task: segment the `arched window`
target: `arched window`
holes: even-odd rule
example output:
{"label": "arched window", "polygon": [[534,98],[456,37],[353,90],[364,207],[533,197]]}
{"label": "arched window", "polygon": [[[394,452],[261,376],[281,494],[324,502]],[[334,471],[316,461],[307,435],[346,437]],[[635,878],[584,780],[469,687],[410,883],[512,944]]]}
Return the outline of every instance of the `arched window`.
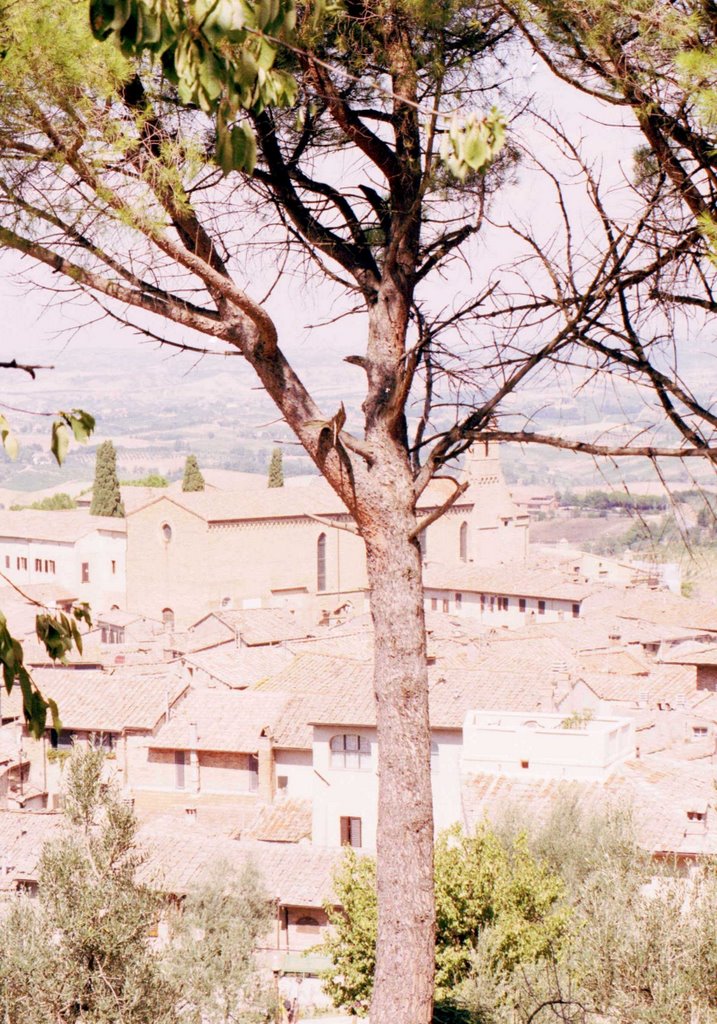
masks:
{"label": "arched window", "polygon": [[162,621],[166,629],[170,629],[174,627],[175,618],[173,610],[170,608],[164,608],[162,611]]}
{"label": "arched window", "polygon": [[459,557],[462,562],[466,562],[468,558],[468,525],[465,521],[460,525],[459,536]]}
{"label": "arched window", "polygon": [[326,569],[326,534],[323,533],[319,535],[317,542],[317,591],[325,591],[327,582]]}
{"label": "arched window", "polygon": [[173,533],[172,528],[169,523],[162,523],[161,530],[163,539],[167,544],[171,541]]}
{"label": "arched window", "polygon": [[331,767],[362,770],[370,769],[371,753],[371,745],[368,739],[357,734],[340,734],[333,737],[330,742],[331,756]]}

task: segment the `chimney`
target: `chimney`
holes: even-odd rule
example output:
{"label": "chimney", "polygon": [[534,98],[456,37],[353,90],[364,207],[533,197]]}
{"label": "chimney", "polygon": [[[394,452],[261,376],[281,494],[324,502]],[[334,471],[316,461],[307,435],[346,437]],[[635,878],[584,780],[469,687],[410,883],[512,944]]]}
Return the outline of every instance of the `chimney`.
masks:
{"label": "chimney", "polygon": [[263,730],[258,742],[258,798],[267,803],[273,802],[276,787],[275,778],[275,767],[272,741],[271,736],[267,734],[267,730]]}

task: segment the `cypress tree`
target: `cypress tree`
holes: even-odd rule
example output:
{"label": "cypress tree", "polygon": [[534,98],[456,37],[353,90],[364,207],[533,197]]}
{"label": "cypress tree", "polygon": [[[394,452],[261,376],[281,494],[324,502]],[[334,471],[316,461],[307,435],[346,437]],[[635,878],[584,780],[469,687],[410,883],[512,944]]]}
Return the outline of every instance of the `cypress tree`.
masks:
{"label": "cypress tree", "polygon": [[197,459],[194,454],[189,454],[186,460],[182,487],[182,491],[186,492],[203,491],[205,488],[205,481],[199,468]]}
{"label": "cypress tree", "polygon": [[284,487],[284,480],[282,456],[281,448],[273,448],[269,469],[268,478],[268,488]]}
{"label": "cypress tree", "polygon": [[116,470],[116,454],[112,441],[108,440],[102,443],[97,449],[92,504],[89,512],[93,515],[113,517],[124,517],[125,513],[121,498],[120,487]]}

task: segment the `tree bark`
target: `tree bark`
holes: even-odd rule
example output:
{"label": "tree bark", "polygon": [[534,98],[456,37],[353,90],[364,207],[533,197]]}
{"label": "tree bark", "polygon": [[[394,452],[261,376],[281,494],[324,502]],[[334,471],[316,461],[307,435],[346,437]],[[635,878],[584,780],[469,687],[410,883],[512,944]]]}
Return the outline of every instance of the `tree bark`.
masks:
{"label": "tree bark", "polygon": [[361,529],[365,540],[374,630],[379,772],[377,847],[378,932],[375,982],[370,1014],[372,1024],[429,1024],[432,1018],[435,926],[433,870],[433,815],[430,769],[430,742],[421,561],[418,541],[408,539],[416,524],[412,478],[405,449],[396,443],[385,446],[373,467],[363,510]]}

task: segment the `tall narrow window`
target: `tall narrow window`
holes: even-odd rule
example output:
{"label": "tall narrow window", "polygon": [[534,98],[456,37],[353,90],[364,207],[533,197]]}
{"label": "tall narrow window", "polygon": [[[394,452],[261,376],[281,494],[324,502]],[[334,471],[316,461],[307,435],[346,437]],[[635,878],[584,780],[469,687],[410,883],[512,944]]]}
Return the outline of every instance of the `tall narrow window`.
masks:
{"label": "tall narrow window", "polygon": [[546,602],[543,600],[538,600],[538,614],[541,615],[545,614],[546,608]]}
{"label": "tall narrow window", "polygon": [[81,582],[86,583],[90,581],[90,568],[88,562],[83,562],[81,565]]}
{"label": "tall narrow window", "polygon": [[325,591],[327,587],[326,566],[326,534],[323,533],[319,535],[317,543],[317,591]]}
{"label": "tall narrow window", "polygon": [[340,817],[340,837],[342,846],[350,846],[356,848],[361,848],[362,844],[362,821],[360,817]]}
{"label": "tall narrow window", "polygon": [[427,559],[427,533],[425,529],[418,534],[418,541],[421,554],[421,558],[424,563]]}
{"label": "tall narrow window", "polygon": [[248,758],[249,778],[249,788],[250,792],[257,792],[259,788],[259,763],[257,755],[250,754]]}
{"label": "tall narrow window", "polygon": [[162,620],[165,627],[169,629],[173,628],[174,626],[175,619],[173,610],[170,608],[164,608],[162,611]]}
{"label": "tall narrow window", "polygon": [[468,557],[468,526],[467,522],[463,522],[460,527],[459,536],[459,557],[462,562],[466,562]]}
{"label": "tall narrow window", "polygon": [[185,787],[185,766],[186,764],[185,751],[176,750],[174,753],[175,771],[175,788],[182,791]]}

